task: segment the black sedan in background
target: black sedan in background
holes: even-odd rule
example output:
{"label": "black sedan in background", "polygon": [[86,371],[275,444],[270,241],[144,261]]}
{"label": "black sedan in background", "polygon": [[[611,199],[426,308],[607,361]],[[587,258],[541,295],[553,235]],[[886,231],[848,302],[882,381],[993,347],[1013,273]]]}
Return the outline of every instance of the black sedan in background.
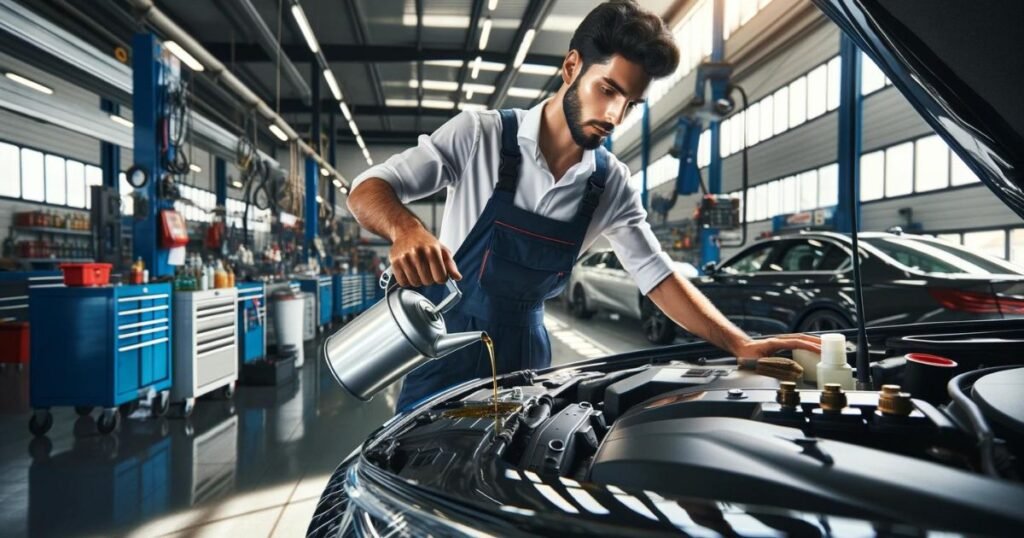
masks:
{"label": "black sedan in background", "polygon": [[[853,327],[856,319],[854,309],[850,237],[838,233],[805,231],[789,235],[780,235],[757,242],[718,265],[693,281],[729,318],[746,331],[757,334],[838,330]],[[1004,261],[929,237],[903,234],[865,232],[860,234],[865,308],[868,325],[889,325],[919,322],[1024,317],[1024,269]]]}

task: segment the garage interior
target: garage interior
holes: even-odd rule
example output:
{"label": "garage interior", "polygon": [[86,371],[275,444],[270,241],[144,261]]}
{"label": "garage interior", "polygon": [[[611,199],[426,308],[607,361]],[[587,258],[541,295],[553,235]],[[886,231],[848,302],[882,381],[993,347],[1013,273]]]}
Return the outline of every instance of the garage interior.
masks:
{"label": "garage interior", "polygon": [[[559,89],[569,38],[598,0],[97,0],[0,0],[0,439],[0,527],[4,536],[303,536],[338,463],[394,415],[400,381],[365,402],[342,390],[323,355],[324,341],[385,297],[378,278],[389,264],[390,243],[360,226],[346,206],[353,180],[368,168],[401,153],[460,113],[539,106]],[[604,145],[629,169],[657,240],[683,273],[703,290],[746,285],[707,293],[731,320],[753,335],[854,329],[857,319],[841,307],[799,311],[772,303],[772,285],[744,281],[743,262],[793,278],[846,271],[845,254],[830,267],[823,243],[840,252],[856,218],[874,257],[908,264],[882,245],[892,237],[925,242],[927,251],[947,264],[993,275],[1024,280],[1024,223],[928,123],[869,54],[859,49],[814,3],[803,0],[639,0],[640,6],[662,17],[682,51],[676,72],[649,85],[645,102],[618,125]],[[560,297],[547,301],[544,323],[550,337],[553,366],[697,340],[646,301],[603,237],[579,261]],[[950,288],[914,314],[910,292],[882,309],[883,293],[867,292],[867,325],[1007,317],[1007,310],[959,309],[973,292]],[[443,191],[407,205],[432,233],[438,235],[447,197]],[[800,244],[756,257],[756,247],[803,236]]]}

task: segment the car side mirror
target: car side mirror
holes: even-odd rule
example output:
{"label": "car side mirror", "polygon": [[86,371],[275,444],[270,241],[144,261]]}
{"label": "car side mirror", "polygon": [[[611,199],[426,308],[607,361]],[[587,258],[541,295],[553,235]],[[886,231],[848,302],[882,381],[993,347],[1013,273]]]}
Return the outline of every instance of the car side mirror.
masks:
{"label": "car side mirror", "polygon": [[711,275],[717,272],[717,266],[716,262],[710,261],[705,263],[702,268],[703,272],[707,275]]}

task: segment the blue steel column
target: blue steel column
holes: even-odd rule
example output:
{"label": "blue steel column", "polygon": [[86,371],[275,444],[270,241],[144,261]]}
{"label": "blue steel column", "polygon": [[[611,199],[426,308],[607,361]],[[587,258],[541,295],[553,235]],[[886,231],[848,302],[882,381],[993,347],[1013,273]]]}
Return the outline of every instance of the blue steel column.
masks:
{"label": "blue steel column", "polygon": [[[106,141],[101,141],[100,148],[100,161],[104,186],[111,187],[115,189],[119,189],[119,176],[121,165],[120,146]],[[101,98],[100,109],[109,114],[119,114],[119,105],[110,100],[105,98]]]}
{"label": "blue steel column", "polygon": [[[708,168],[708,188],[709,194],[720,194],[722,190],[722,160],[720,154],[721,138],[719,121],[713,119],[709,124],[710,134],[710,160]],[[725,0],[714,0],[712,16],[712,49],[710,59],[711,63],[719,63],[724,61],[724,6]],[[720,256],[720,249],[718,241],[719,229],[709,227],[700,229],[700,268],[710,261],[718,262]],[[715,77],[710,82],[712,103],[724,98],[727,88],[727,81]]]}
{"label": "blue steel column", "polygon": [[645,100],[641,122],[641,159],[642,175],[641,198],[643,207],[648,209],[648,169],[650,157],[650,130],[649,103]]}
{"label": "blue steel column", "polygon": [[[328,126],[329,130],[328,135],[328,163],[337,170],[336,153],[336,147],[337,143],[336,136],[336,113],[332,107],[329,117]],[[337,189],[334,185],[328,186],[328,200],[332,210],[335,208],[337,200]]]}
{"label": "blue steel column", "polygon": [[215,157],[214,166],[215,193],[216,205],[220,207],[226,207],[227,191],[227,186],[226,163],[221,157]]}
{"label": "blue steel column", "polygon": [[[162,173],[160,146],[158,139],[158,108],[163,97],[161,89],[163,65],[161,59],[162,47],[153,34],[141,33],[134,35],[132,43],[133,90],[132,97],[133,123],[133,156],[134,164],[143,168],[149,177],[145,186],[134,190],[146,199],[146,204],[136,204],[133,221],[133,259],[142,258],[152,278],[173,274],[173,267],[167,263],[168,251],[159,248],[157,215],[161,207],[157,195],[157,186]],[[140,209],[144,210],[144,214],[139,213]]]}
{"label": "blue steel column", "polygon": [[[862,119],[861,72],[861,54],[852,39],[843,34],[841,38],[840,49],[841,74],[840,81],[840,102],[838,112],[838,146],[837,150],[838,172],[838,189],[839,201],[834,215],[837,232],[850,233],[855,230],[859,231],[860,209],[860,174],[859,165],[861,150]],[[854,208],[851,213],[851,196]]]}
{"label": "blue steel column", "polygon": [[[317,203],[319,171],[316,161],[307,156],[305,164],[306,179],[305,184],[305,246],[305,251],[307,260],[316,254],[314,243],[318,233],[318,207]],[[312,117],[310,130],[311,136],[310,145],[320,151],[320,135],[321,131],[320,116],[320,109],[322,105],[320,99],[320,79],[322,74],[317,60],[314,56],[311,60],[311,83]]]}

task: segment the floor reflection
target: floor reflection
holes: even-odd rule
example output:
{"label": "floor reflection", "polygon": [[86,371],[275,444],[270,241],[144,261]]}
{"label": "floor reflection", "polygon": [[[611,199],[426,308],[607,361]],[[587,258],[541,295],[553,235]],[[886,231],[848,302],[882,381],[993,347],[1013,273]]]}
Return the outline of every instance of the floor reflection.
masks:
{"label": "floor reflection", "polygon": [[[34,438],[28,431],[28,369],[21,373],[9,368],[0,374],[0,534],[7,536],[57,536],[130,534],[148,536],[177,531],[189,534],[198,529],[221,531],[224,522],[237,520],[249,526],[270,524],[253,531],[267,535],[274,528],[292,535],[301,533],[309,519],[289,507],[309,505],[309,514],[329,474],[345,455],[389,417],[398,393],[394,386],[369,402],[361,402],[345,394],[318,360],[307,361],[292,383],[276,387],[238,387],[234,400],[200,399],[190,419],[151,419],[138,412],[127,419],[114,434],[103,436],[96,431],[95,416],[77,417],[71,409],[53,409],[55,423],[47,437]],[[315,344],[309,344],[306,356],[317,357]]]}

